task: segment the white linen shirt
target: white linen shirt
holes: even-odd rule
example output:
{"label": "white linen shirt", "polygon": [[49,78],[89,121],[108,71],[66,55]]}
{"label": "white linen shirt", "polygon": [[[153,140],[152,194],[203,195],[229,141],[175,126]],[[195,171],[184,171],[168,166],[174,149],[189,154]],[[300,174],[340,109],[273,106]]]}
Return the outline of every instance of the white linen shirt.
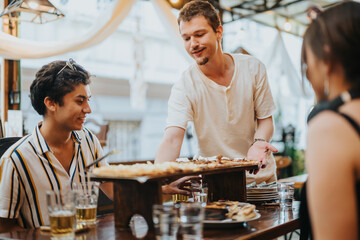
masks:
{"label": "white linen shirt", "polygon": [[[9,148],[2,156],[0,162],[0,217],[13,219],[17,218],[20,226],[28,228],[36,228],[45,225],[49,225],[49,220],[46,199],[46,191],[53,190],[60,190],[69,189],[70,191],[73,182],[83,182],[88,181],[84,169],[86,165],[92,162],[103,154],[102,149],[98,140],[90,131],[85,128],[79,131],[73,131],[72,136],[75,146],[74,154],[68,174],[64,168],[54,155],[41,134],[40,129],[41,123],[39,123],[32,134],[24,137]],[[108,165],[104,162],[100,165]]]}
{"label": "white linen shirt", "polygon": [[[232,158],[239,157],[246,157],[251,144],[254,140],[254,136],[256,128],[256,119],[264,119],[270,117],[276,109],[267,78],[265,67],[261,62],[252,56],[240,54],[231,54],[235,64],[233,76],[230,85],[227,87],[219,85],[204,75],[196,63],[190,66],[182,75],[180,80],[174,84],[168,103],[168,110],[167,127],[179,127],[185,129],[189,121],[193,120],[198,141],[198,155],[206,157],[220,155]],[[259,183],[265,181],[271,181],[276,179],[275,175],[276,169],[274,158],[271,156],[268,161],[268,166],[260,171],[257,175],[247,174],[247,182],[249,183],[255,180]]]}

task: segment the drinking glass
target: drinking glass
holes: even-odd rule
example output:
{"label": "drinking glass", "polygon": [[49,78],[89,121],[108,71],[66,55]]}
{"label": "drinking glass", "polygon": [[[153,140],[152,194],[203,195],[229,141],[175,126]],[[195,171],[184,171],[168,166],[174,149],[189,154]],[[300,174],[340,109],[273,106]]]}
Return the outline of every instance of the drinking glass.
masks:
{"label": "drinking glass", "polygon": [[86,224],[95,224],[96,222],[97,209],[97,205],[99,190],[99,182],[87,181],[89,182],[77,183],[73,183],[73,189],[76,195],[76,199],[75,203],[76,209],[76,215],[77,223]]}
{"label": "drinking glass", "polygon": [[208,197],[208,188],[206,187],[202,187],[199,192],[193,192],[194,200],[194,202],[198,202],[202,204],[204,206],[206,205]]}
{"label": "drinking glass", "polygon": [[292,208],[292,204],[294,195],[294,183],[292,182],[282,182],[277,184],[277,187],[280,200],[280,207],[283,208]]}
{"label": "drinking glass", "polygon": [[287,222],[293,219],[293,212],[291,208],[281,208],[279,212],[279,221],[278,219],[279,224],[282,224]]}
{"label": "drinking glass", "polygon": [[51,234],[53,238],[51,239],[74,239],[74,232],[76,224],[75,213],[75,195],[73,191],[69,190],[62,190],[58,191],[47,191],[46,196],[47,200],[47,204],[49,216]]}
{"label": "drinking glass", "polygon": [[199,203],[195,202],[196,203],[181,203],[179,212],[180,218],[181,231],[184,240],[202,240],[203,230],[204,210],[203,206]]}
{"label": "drinking glass", "polygon": [[181,194],[173,194],[172,196],[172,200],[174,204],[176,203],[183,202],[187,202],[189,200],[189,196]]}
{"label": "drinking glass", "polygon": [[154,204],[156,205],[153,205],[153,215],[152,213],[156,237],[157,240],[176,240],[176,236],[178,229],[178,217],[177,210],[172,206],[167,206],[158,204]]}

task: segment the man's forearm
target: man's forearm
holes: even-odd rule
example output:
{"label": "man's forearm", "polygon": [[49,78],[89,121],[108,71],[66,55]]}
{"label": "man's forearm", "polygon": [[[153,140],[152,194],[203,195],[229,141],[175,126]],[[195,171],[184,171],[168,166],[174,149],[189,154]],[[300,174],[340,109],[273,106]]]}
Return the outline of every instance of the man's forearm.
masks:
{"label": "man's forearm", "polygon": [[181,148],[185,132],[185,129],[184,129],[177,127],[170,127],[166,129],[166,130],[162,141],[157,152],[155,160],[155,163],[158,163],[170,161],[175,161],[178,157],[180,153]]}
{"label": "man's forearm", "polygon": [[274,125],[272,117],[268,117],[270,118],[260,119],[258,119],[257,122],[257,129],[254,136],[254,139],[263,139],[267,141],[268,142],[270,141],[273,135],[274,129]]}
{"label": "man's forearm", "polygon": [[180,153],[181,145],[179,148],[178,144],[172,143],[168,141],[163,141],[160,145],[160,146],[157,152],[155,160],[155,163],[160,163],[170,161],[175,161],[178,157]]}

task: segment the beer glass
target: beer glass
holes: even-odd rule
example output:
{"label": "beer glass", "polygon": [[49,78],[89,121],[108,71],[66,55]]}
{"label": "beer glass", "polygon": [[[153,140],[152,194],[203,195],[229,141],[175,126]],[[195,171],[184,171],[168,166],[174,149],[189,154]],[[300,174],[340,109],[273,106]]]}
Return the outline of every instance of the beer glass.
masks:
{"label": "beer glass", "polygon": [[187,202],[189,200],[189,196],[181,194],[174,194],[173,193],[172,198],[173,203],[183,202]]}
{"label": "beer glass", "polygon": [[50,229],[53,239],[74,239],[74,232],[76,224],[75,213],[75,194],[70,190],[59,190],[57,191],[47,191],[46,195],[47,199],[47,204],[49,216],[50,224]]}
{"label": "beer glass", "polygon": [[95,224],[96,222],[97,209],[97,205],[99,189],[99,182],[87,181],[89,182],[77,183],[73,183],[73,189],[76,195],[76,199],[75,203],[76,209],[76,217],[77,223],[86,224]]}

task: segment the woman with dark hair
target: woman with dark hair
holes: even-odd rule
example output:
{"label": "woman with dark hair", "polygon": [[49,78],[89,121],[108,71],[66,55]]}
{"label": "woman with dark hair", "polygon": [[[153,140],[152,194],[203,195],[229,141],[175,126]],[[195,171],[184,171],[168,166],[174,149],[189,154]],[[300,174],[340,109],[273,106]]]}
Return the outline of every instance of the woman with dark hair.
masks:
{"label": "woman with dark hair", "polygon": [[[302,61],[303,69],[315,92],[318,103],[314,108],[308,119],[309,123],[306,157],[306,165],[309,176],[306,186],[303,190],[301,213],[302,225],[301,239],[313,238],[318,239],[359,239],[360,177],[360,45],[360,3],[350,2],[341,3],[318,14],[317,18],[311,23],[304,36],[302,51]],[[309,210],[309,218],[307,218],[307,210]]]}

